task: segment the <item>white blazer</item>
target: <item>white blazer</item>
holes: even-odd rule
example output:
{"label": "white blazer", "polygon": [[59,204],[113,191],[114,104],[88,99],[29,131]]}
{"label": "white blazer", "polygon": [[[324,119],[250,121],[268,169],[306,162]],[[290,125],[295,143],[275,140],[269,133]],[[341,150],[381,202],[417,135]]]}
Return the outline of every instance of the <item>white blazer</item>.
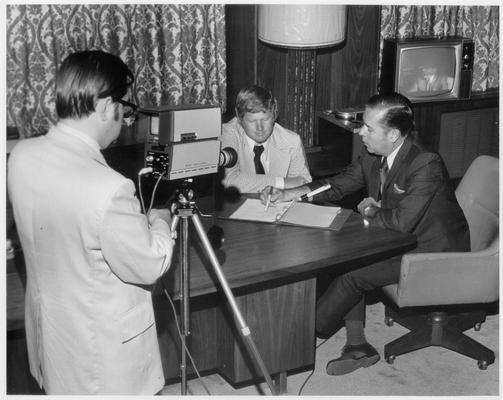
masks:
{"label": "white blazer", "polygon": [[268,140],[269,162],[269,171],[264,175],[256,175],[253,157],[253,153],[248,144],[246,134],[236,117],[227,123],[222,125],[222,134],[221,138],[222,148],[231,147],[238,152],[238,161],[234,167],[225,169],[223,181],[224,188],[235,187],[242,193],[248,193],[259,192],[267,186],[275,186],[277,177],[284,178],[302,176],[307,183],[312,181],[300,136],[294,132],[283,127],[275,122],[273,132]]}
{"label": "white blazer", "polygon": [[169,268],[173,246],[169,224],[158,218],[149,229],[146,217],[141,213],[133,182],[108,167],[101,153],[79,139],[64,132],[60,126],[55,126],[45,136],[21,141],[12,151],[8,164],[8,188],[27,268],[25,321],[30,370],[47,394],[154,394],[164,386],[164,380],[150,290],[139,285],[151,285]]}

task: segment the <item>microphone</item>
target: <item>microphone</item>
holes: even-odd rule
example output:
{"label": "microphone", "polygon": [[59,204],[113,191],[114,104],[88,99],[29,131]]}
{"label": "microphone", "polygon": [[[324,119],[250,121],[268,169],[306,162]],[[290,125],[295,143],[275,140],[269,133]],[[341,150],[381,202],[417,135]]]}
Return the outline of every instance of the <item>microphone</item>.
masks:
{"label": "microphone", "polygon": [[331,185],[330,184],[326,184],[306,194],[302,195],[299,199],[300,201],[304,201],[308,199],[310,197],[312,197],[327,190],[331,189]]}
{"label": "microphone", "polygon": [[230,147],[225,147],[227,148],[223,148],[220,152],[219,161],[219,167],[231,168],[232,167],[237,163],[238,155],[235,149],[234,149]]}

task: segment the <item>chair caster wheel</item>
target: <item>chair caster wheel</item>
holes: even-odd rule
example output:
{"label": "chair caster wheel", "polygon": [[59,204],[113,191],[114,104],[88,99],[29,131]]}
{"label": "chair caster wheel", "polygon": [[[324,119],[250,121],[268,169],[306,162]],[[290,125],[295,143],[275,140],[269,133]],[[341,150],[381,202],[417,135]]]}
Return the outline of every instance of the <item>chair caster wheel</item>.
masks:
{"label": "chair caster wheel", "polygon": [[386,357],[386,362],[389,364],[393,364],[396,357],[397,356],[391,355]]}
{"label": "chair caster wheel", "polygon": [[387,326],[393,326],[394,322],[394,320],[390,317],[385,317],[384,322]]}
{"label": "chair caster wheel", "polygon": [[480,323],[476,323],[474,326],[474,330],[476,331],[480,331],[481,327],[482,324]]}
{"label": "chair caster wheel", "polygon": [[487,361],[483,360],[478,360],[478,365],[479,369],[484,370],[486,370],[488,366],[488,365]]}

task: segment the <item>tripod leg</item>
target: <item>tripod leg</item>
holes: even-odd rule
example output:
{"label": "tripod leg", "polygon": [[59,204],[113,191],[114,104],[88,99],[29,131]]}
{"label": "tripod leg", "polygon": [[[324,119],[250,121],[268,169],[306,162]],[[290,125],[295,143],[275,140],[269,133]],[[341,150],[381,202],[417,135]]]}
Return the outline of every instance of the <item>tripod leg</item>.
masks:
{"label": "tripod leg", "polygon": [[187,392],[187,337],[190,333],[189,320],[190,322],[189,303],[189,275],[188,248],[188,222],[187,217],[182,217],[178,213],[173,216],[171,227],[171,231],[175,233],[181,217],[182,220],[180,238],[180,254],[181,266],[179,275],[180,299],[180,329],[182,334],[180,338],[181,344],[181,359],[180,363],[181,385],[181,394],[186,396]]}
{"label": "tripod leg", "polygon": [[172,219],[171,228],[171,232],[175,232],[177,228],[179,220],[179,215],[174,215]]}
{"label": "tripod leg", "polygon": [[186,340],[190,333],[189,291],[189,278],[188,245],[188,221],[186,217],[182,217],[180,237],[180,258],[181,262],[180,275],[180,322],[182,335],[181,340],[181,363],[180,367],[181,373],[181,394],[186,396],[187,390],[187,351],[186,353],[187,340]]}
{"label": "tripod leg", "polygon": [[230,305],[239,328],[249,347],[273,395],[277,394],[276,388],[252,338],[250,329],[246,324],[237,304],[234,296],[221,269],[221,267],[207,236],[204,230],[201,222],[197,214],[192,214],[191,217],[206,252],[210,260],[219,281]]}

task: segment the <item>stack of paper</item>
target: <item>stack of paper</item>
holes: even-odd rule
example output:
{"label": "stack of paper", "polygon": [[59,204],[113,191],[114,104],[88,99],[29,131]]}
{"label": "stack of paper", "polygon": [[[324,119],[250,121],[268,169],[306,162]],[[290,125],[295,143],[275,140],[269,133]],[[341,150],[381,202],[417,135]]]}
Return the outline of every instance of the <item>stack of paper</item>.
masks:
{"label": "stack of paper", "polygon": [[315,205],[310,203],[298,202],[271,204],[266,211],[264,206],[259,199],[246,199],[235,212],[230,215],[229,218],[265,222],[278,222],[305,226],[323,228],[330,228],[333,223],[336,216],[341,213],[341,208]]}

